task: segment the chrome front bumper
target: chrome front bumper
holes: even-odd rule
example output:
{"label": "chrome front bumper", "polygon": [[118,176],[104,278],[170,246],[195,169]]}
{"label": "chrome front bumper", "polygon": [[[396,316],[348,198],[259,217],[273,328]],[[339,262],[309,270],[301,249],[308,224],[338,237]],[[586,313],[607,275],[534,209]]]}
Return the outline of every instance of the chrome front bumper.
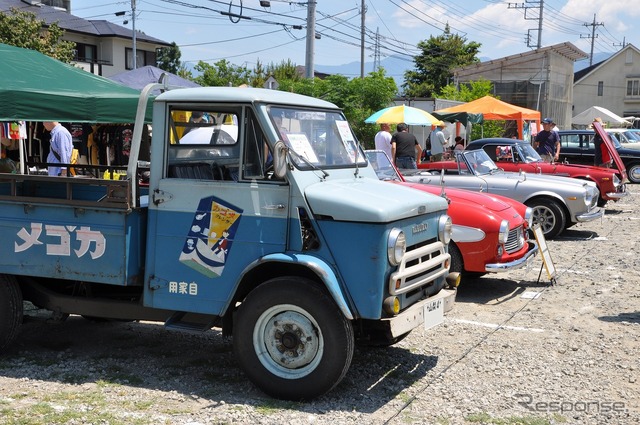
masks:
{"label": "chrome front bumper", "polygon": [[539,249],[538,244],[534,241],[530,240],[528,241],[529,249],[523,257],[516,260],[509,262],[501,263],[485,264],[485,271],[493,273],[507,272],[507,271],[519,269],[525,266],[530,259],[534,257],[537,253]]}
{"label": "chrome front bumper", "polygon": [[601,218],[603,217],[605,212],[604,208],[598,207],[596,207],[590,212],[576,216],[576,221],[579,222],[585,222],[592,221],[596,219]]}

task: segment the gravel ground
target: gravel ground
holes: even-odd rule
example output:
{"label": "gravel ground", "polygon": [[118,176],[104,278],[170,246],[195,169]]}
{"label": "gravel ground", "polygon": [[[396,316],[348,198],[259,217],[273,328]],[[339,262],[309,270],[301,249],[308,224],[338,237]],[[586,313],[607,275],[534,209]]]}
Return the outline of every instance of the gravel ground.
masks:
{"label": "gravel ground", "polygon": [[187,334],[164,330],[160,325],[148,323],[95,323],[73,315],[63,322],[50,320],[47,312],[30,311],[16,344],[0,358],[0,424],[355,424],[640,424],[640,286],[640,259],[636,253],[640,231],[640,198],[634,196],[608,207],[604,221],[577,225],[547,245],[557,270],[557,285],[548,286],[545,272],[537,283],[542,260],[537,256],[531,269],[462,282],[455,307],[440,327],[427,331],[417,329],[398,345],[384,349],[357,349],[350,371],[341,384],[329,394],[307,404],[271,400],[249,383],[234,361],[231,342],[215,331],[204,334]]}

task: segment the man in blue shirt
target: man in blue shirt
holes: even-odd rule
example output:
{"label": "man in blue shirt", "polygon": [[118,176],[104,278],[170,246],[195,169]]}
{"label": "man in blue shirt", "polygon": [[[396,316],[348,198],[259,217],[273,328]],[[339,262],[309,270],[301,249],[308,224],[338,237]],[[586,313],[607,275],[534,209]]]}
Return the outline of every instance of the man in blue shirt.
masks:
{"label": "man in blue shirt", "polygon": [[[46,161],[49,163],[61,163],[66,164],[70,163],[73,147],[72,137],[69,131],[58,122],[43,122],[45,129],[51,133],[50,146],[50,151]],[[67,167],[48,166],[48,174],[52,176],[67,176]]]}
{"label": "man in blue shirt", "polygon": [[559,159],[560,147],[560,140],[557,132],[553,130],[553,120],[549,118],[542,119],[543,130],[537,134],[534,140],[533,146],[545,162],[551,163]]}

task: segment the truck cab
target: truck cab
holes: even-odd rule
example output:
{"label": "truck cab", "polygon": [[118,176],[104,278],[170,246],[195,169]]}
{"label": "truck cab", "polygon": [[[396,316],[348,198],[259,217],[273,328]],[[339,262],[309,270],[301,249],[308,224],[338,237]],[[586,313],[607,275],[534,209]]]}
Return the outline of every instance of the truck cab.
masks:
{"label": "truck cab", "polygon": [[[451,224],[444,198],[379,181],[341,111],[329,102],[290,93],[260,89],[220,87],[170,90],[154,98],[149,182],[141,183],[135,162],[141,146],[135,131],[130,162],[125,183],[127,206],[113,211],[101,205],[99,193],[85,194],[107,182],[97,179],[83,193],[81,219],[73,219],[74,202],[68,198],[38,206],[37,226],[47,228],[50,219],[60,226],[79,226],[100,237],[102,254],[94,258],[90,254],[73,264],[73,255],[53,257],[38,244],[18,250],[33,220],[14,194],[23,192],[6,186],[0,197],[0,209],[13,204],[11,220],[0,212],[3,236],[9,238],[18,267],[4,267],[2,284],[25,299],[60,313],[162,321],[169,327],[198,331],[220,326],[224,334],[233,336],[234,354],[251,381],[274,398],[307,400],[330,391],[344,377],[350,365],[356,343],[381,346],[394,344],[416,327],[437,325],[454,303],[457,275],[449,275]],[[50,185],[69,185],[69,179],[41,176]],[[38,276],[31,275],[25,264],[39,262]],[[0,328],[0,350],[16,332],[7,331],[3,341]],[[76,285],[93,289],[83,291],[64,289]],[[127,296],[111,296],[125,288]],[[69,241],[72,251],[77,241]]]}

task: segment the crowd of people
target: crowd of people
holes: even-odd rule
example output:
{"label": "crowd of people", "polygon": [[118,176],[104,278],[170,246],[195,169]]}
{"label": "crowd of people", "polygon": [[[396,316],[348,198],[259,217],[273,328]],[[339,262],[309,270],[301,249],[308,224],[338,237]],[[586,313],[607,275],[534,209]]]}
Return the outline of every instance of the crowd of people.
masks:
{"label": "crowd of people", "polygon": [[415,135],[409,132],[409,126],[405,123],[399,123],[396,127],[396,132],[392,135],[390,132],[390,124],[386,123],[382,123],[378,132],[375,136],[374,140],[376,149],[384,151],[398,168],[405,169],[416,169],[418,164],[424,161],[440,161],[448,157],[452,150],[464,150],[465,140],[458,135],[455,139],[455,148],[449,147],[449,143],[443,131],[444,125],[440,123],[430,132],[425,142],[425,148],[419,143]]}
{"label": "crowd of people", "polygon": [[[452,151],[464,150],[466,144],[465,139],[460,136],[455,137],[453,147],[451,147],[443,131],[444,127],[442,124],[435,125],[425,141],[424,150],[415,136],[408,131],[407,123],[401,123],[396,126],[396,133],[391,135],[389,123],[381,123],[379,132],[375,135],[375,145],[376,149],[385,151],[397,168],[406,169],[414,169],[423,161],[429,161],[434,162],[449,158]],[[544,118],[541,122],[542,130],[538,132],[532,141],[532,145],[544,162],[554,163],[559,160],[561,147],[559,129],[552,118]],[[612,160],[601,138],[596,131],[594,139],[595,154],[594,165],[602,167],[611,167]],[[595,118],[594,122],[602,123],[601,118]]]}

